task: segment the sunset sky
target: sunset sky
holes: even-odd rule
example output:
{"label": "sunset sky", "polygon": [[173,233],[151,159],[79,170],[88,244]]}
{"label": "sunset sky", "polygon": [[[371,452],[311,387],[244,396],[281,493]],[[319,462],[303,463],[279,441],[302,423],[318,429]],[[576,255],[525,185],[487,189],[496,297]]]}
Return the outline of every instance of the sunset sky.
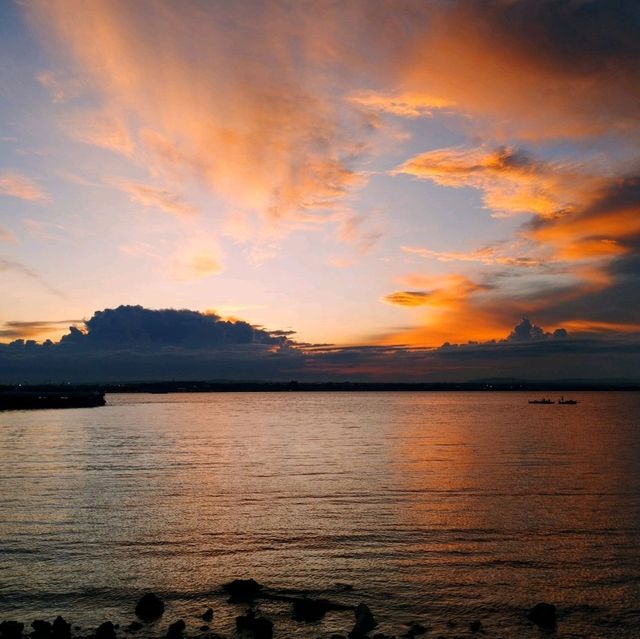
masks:
{"label": "sunset sky", "polygon": [[[236,318],[284,337],[288,350],[322,349],[322,371],[377,375],[392,359],[400,372],[408,356],[416,376],[435,371],[430,347],[473,342],[468,351],[514,341],[513,327],[527,316],[535,326],[522,341],[563,342],[563,350],[541,374],[557,371],[557,361],[570,362],[565,375],[639,377],[640,311],[640,4],[618,0],[397,0],[299,1],[26,0],[0,3],[0,341],[58,339],[100,310],[135,304],[150,309],[188,309],[220,318]],[[608,365],[585,371],[579,353],[595,350]],[[491,375],[490,355],[480,367],[464,365],[462,376]],[[515,375],[527,358],[518,353],[506,373]]]}

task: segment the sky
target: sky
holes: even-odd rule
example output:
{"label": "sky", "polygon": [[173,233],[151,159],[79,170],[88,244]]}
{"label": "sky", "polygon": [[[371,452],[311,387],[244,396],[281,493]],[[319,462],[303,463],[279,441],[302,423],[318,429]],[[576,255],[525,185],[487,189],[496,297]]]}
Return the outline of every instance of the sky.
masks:
{"label": "sky", "polygon": [[[501,375],[640,379],[640,170],[640,5],[624,0],[237,0],[137,0],[6,0],[0,10],[0,380],[70,377],[97,377],[109,352],[108,377],[157,377],[170,351],[175,372],[187,377],[246,377],[464,379]],[[235,324],[252,338],[211,338]],[[107,340],[98,317],[117,325]],[[76,369],[80,355],[95,368]],[[183,334],[184,319],[200,338]],[[140,366],[127,366],[135,352]]]}

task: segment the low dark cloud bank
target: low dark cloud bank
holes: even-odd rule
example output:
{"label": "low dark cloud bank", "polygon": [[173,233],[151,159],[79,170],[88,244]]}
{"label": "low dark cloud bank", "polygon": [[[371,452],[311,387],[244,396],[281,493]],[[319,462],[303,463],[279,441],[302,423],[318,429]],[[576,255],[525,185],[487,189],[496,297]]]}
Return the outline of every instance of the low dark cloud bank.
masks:
{"label": "low dark cloud bank", "polygon": [[72,325],[59,342],[46,341],[40,344],[32,340],[19,339],[7,344],[0,344],[0,381],[86,381],[151,379],[280,378],[291,365],[299,366],[301,354],[294,349],[288,338],[277,331],[273,333],[242,321],[227,321],[214,314],[205,314],[188,310],[152,310],[137,306],[122,306],[97,312],[79,328]]}
{"label": "low dark cloud bank", "polygon": [[74,327],[58,342],[48,340],[43,343],[22,339],[0,344],[0,383],[117,381],[146,380],[212,380],[216,379],[338,381],[463,381],[477,378],[507,376],[527,379],[606,378],[640,379],[640,335],[608,336],[571,335],[562,329],[549,333],[524,318],[505,339],[481,343],[447,344],[435,349],[404,346],[341,346],[302,344],[291,340],[287,331],[269,331],[241,321],[226,321],[215,315],[186,310],[151,310],[136,306],[122,306],[95,313],[82,329]]}

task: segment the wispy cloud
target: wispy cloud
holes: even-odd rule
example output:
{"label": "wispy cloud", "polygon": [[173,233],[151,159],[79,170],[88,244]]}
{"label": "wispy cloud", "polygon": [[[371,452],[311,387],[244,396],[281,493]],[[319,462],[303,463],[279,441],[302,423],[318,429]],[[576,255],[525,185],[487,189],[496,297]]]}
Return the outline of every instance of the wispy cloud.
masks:
{"label": "wispy cloud", "polygon": [[44,87],[50,91],[53,103],[62,103],[65,99],[65,90],[55,74],[49,71],[45,71],[40,73],[36,76],[36,80]]}
{"label": "wispy cloud", "polygon": [[66,127],[70,136],[79,141],[128,156],[132,156],[134,149],[134,143],[125,124],[122,120],[107,113],[99,112],[82,112],[68,117]]}
{"label": "wispy cloud", "polygon": [[222,272],[223,268],[221,253],[219,248],[214,240],[210,239],[208,242],[201,241],[197,243],[193,242],[187,243],[178,249],[172,259],[172,271],[175,278],[181,280],[187,280],[198,279],[218,274]]}
{"label": "wispy cloud", "polygon": [[418,93],[407,92],[403,94],[391,95],[382,94],[371,91],[355,93],[347,99],[352,103],[374,111],[378,111],[402,117],[412,118],[430,116],[435,111],[454,105],[445,98],[439,98],[435,96],[429,96]]}
{"label": "wispy cloud", "polygon": [[51,285],[36,271],[18,261],[0,257],[0,273],[17,274],[28,278],[35,281],[49,292],[61,298],[65,298],[64,294],[56,288]]}
{"label": "wispy cloud", "polygon": [[409,307],[414,307],[428,305],[430,302],[431,293],[427,291],[399,291],[387,295],[383,298],[385,302],[393,305]]}
{"label": "wispy cloud", "polygon": [[0,241],[7,242],[15,242],[16,240],[15,235],[10,231],[1,227],[0,228]]}
{"label": "wispy cloud", "polygon": [[20,173],[12,171],[6,171],[0,174],[0,195],[9,196],[28,201],[42,201],[48,199],[47,194],[35,181]]}
{"label": "wispy cloud", "polygon": [[128,194],[132,202],[139,204],[145,207],[156,208],[173,215],[180,217],[189,217],[196,214],[196,208],[184,201],[181,195],[162,188],[142,183],[125,180],[111,180],[111,184]]}
{"label": "wispy cloud", "polygon": [[48,333],[61,333],[71,325],[79,324],[82,320],[57,320],[53,321],[45,320],[39,321],[7,321],[0,325],[0,337],[12,339],[28,339],[39,338]]}
{"label": "wispy cloud", "polygon": [[[123,6],[110,2],[100,3],[37,2],[30,10],[31,16],[75,56],[87,79],[103,96],[103,111],[111,123],[107,132],[100,127],[83,127],[81,138],[110,147],[123,147],[123,134],[113,135],[115,120],[119,132],[137,129],[141,146],[134,159],[170,182],[177,176],[204,184],[235,207],[243,208],[275,225],[294,220],[308,222],[310,213],[322,214],[362,185],[362,178],[351,166],[366,150],[360,137],[368,122],[336,96],[317,58],[315,26],[307,7],[292,5],[285,12],[282,7],[251,2],[251,9],[230,4],[160,3],[151,8],[140,2]],[[309,31],[309,40],[297,39],[295,47],[287,34],[294,28]],[[160,45],[167,55],[156,55]],[[147,28],[161,23],[162,29]]]}
{"label": "wispy cloud", "polygon": [[25,227],[31,236],[44,240],[60,240],[65,238],[68,234],[65,226],[57,223],[49,222],[27,218],[23,222]]}
{"label": "wispy cloud", "polygon": [[517,256],[506,254],[510,249],[506,249],[500,245],[490,245],[479,249],[475,249],[467,252],[445,251],[437,251],[421,247],[402,246],[401,248],[405,253],[418,255],[426,259],[432,259],[444,262],[475,262],[487,265],[495,265],[528,267],[539,266],[548,262],[542,259],[523,255]]}

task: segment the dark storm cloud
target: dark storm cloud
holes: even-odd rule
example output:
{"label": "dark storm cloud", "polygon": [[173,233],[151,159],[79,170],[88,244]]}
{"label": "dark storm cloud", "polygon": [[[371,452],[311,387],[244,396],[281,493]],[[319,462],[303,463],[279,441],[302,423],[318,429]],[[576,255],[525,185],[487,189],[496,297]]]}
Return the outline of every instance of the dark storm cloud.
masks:
{"label": "dark storm cloud", "polygon": [[69,334],[62,338],[60,345],[76,349],[97,349],[118,350],[134,347],[139,349],[151,348],[155,346],[178,347],[187,349],[198,348],[215,348],[230,345],[257,345],[276,346],[284,343],[286,339],[242,321],[227,321],[214,314],[205,314],[194,311],[169,309],[155,310],[146,309],[140,306],[121,306],[115,309],[108,309],[96,312],[93,317],[85,322],[86,331],[72,327]]}
{"label": "dark storm cloud", "polygon": [[436,349],[405,346],[342,346],[301,344],[241,321],[224,321],[217,316],[184,310],[151,310],[136,306],[123,306],[95,313],[82,331],[74,327],[57,343],[19,340],[0,345],[0,383],[59,381],[108,381],[190,379],[283,380],[461,381],[481,377],[517,376],[527,378],[600,377],[637,377],[640,335],[601,337],[573,337],[560,328],[551,334],[524,318],[506,338],[496,341],[458,345],[446,344]]}
{"label": "dark storm cloud", "polygon": [[634,326],[640,331],[640,254],[631,254],[617,260],[606,270],[612,280],[611,284],[605,288],[564,300],[558,300],[544,308],[539,308],[538,312],[551,322],[561,321],[569,317],[581,318],[585,321],[602,322],[603,326],[597,327],[600,331],[607,332],[607,324],[611,324],[611,330],[615,330],[617,324]]}
{"label": "dark storm cloud", "polygon": [[568,336],[567,331],[562,328],[557,329],[552,333],[546,332],[541,327],[534,324],[527,318],[523,318],[521,322],[515,326],[513,330],[507,338],[507,342],[523,342],[536,341],[548,339],[563,339]]}
{"label": "dark storm cloud", "polygon": [[451,3],[443,3],[444,12],[473,19],[475,28],[488,37],[494,36],[503,50],[511,50],[533,68],[544,69],[551,75],[566,74],[575,78],[598,80],[609,89],[598,96],[595,85],[592,90],[597,102],[592,105],[582,105],[587,108],[607,103],[621,113],[627,113],[637,122],[638,108],[629,97],[640,94],[640,85],[636,82],[640,75],[640,4],[634,0],[520,0],[515,2],[502,0],[464,0]]}
{"label": "dark storm cloud", "polygon": [[242,321],[226,321],[215,315],[186,310],[152,310],[137,306],[122,306],[97,312],[84,323],[83,331],[73,325],[57,344],[48,340],[43,344],[22,340],[0,345],[0,379],[16,381],[23,379],[70,379],[74,381],[105,379],[162,379],[178,377],[213,379],[217,377],[260,378],[280,377],[294,363],[299,366],[301,354],[291,348],[287,336],[275,335]]}
{"label": "dark storm cloud", "polygon": [[296,334],[298,332],[294,330],[268,330],[270,331],[266,331],[272,336],[277,337],[291,337],[291,336]]}
{"label": "dark storm cloud", "polygon": [[508,2],[498,0],[491,2],[477,2],[472,4],[486,7],[488,21],[493,23],[496,28],[524,48],[529,50],[534,58],[553,64],[563,63],[571,70],[587,70],[606,67],[623,56],[629,64],[640,57],[640,43],[636,37],[640,24],[640,5],[634,0],[524,0],[517,2]]}

